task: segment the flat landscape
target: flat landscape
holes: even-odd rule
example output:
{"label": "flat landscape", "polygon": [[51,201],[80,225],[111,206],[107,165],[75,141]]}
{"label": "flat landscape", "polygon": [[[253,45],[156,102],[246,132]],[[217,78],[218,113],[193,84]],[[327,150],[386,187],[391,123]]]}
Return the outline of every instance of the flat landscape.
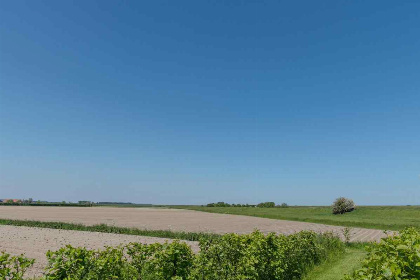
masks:
{"label": "flat landscape", "polygon": [[[46,252],[50,250],[54,251],[69,244],[75,247],[84,247],[88,249],[100,249],[106,246],[116,246],[133,242],[145,243],[145,244],[169,242],[174,239],[143,236],[142,232],[132,232],[131,229],[146,230],[151,231],[145,235],[172,237],[191,240],[191,233],[218,234],[232,233],[247,234],[257,229],[265,233],[271,232],[288,235],[305,230],[319,233],[332,232],[346,240],[344,234],[346,227],[356,224],[363,227],[350,227],[349,242],[377,242],[396,231],[390,231],[386,234],[382,229],[368,228],[366,227],[376,227],[388,229],[398,229],[404,225],[418,225],[419,219],[417,219],[419,207],[361,207],[355,211],[342,215],[332,215],[330,207],[299,207],[277,208],[233,207],[210,207],[188,206],[171,208],[83,207],[14,206],[0,206],[0,250],[16,255],[23,254],[36,260],[35,265],[28,271],[27,276],[32,277],[42,276],[47,263]],[[333,280],[338,275],[350,273],[361,266],[361,260],[367,255],[362,246],[351,244],[343,258],[329,260],[316,267],[306,276],[305,280]],[[185,241],[195,253],[199,251],[198,241]],[[322,220],[333,224],[339,222],[345,226],[321,224]],[[121,233],[120,229],[129,230],[128,234],[115,234]],[[316,223],[297,221],[298,219],[316,221]],[[179,235],[168,236],[166,230]],[[110,229],[118,229],[113,233],[105,233]],[[375,214],[380,209],[385,212],[381,215]],[[19,226],[7,225],[8,221]],[[95,227],[100,224],[108,225]],[[394,227],[389,223],[394,222]]]}
{"label": "flat landscape", "polygon": [[[263,232],[272,232],[284,234],[290,234],[304,230],[311,230],[317,232],[334,232],[340,236],[343,231],[343,227],[312,223],[272,219],[237,215],[222,214],[180,209],[144,208],[81,207],[60,207],[2,206],[0,209],[0,219],[25,220],[30,220],[48,222],[64,222],[88,225],[104,224],[121,227],[126,227],[153,230],[165,230],[191,232],[203,232],[223,234],[224,233],[249,233],[257,229]],[[352,228],[350,241],[377,241],[386,236],[381,230],[358,228]],[[252,208],[253,212],[258,209]]]}
{"label": "flat landscape", "polygon": [[266,208],[244,207],[212,207],[190,206],[181,206],[177,208],[187,209],[212,213],[242,215],[282,220],[299,221],[353,227],[358,227],[387,230],[400,230],[410,226],[420,227],[420,206],[358,206],[355,211],[341,215],[333,215],[331,212],[331,207],[325,206],[304,206],[281,208]]}

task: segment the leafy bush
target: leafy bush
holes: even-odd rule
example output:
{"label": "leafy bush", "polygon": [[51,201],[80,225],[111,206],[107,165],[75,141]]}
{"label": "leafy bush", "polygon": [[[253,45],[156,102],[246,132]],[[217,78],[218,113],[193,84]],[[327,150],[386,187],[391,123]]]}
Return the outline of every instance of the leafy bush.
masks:
{"label": "leafy bush", "polygon": [[4,252],[0,252],[0,279],[9,280],[19,280],[23,279],[23,277],[28,268],[32,266],[35,260],[26,258],[22,255],[18,256],[12,256]]}
{"label": "leafy bush", "polygon": [[330,234],[324,235],[318,235],[312,232],[302,232],[288,236],[271,234],[265,235],[258,231],[256,231],[251,234],[242,235],[234,234],[227,234],[216,240],[205,240],[200,243],[200,252],[196,258],[193,270],[190,279],[198,280],[204,279],[208,280],[225,279],[231,280],[242,279],[256,280],[269,279],[299,279],[309,268],[327,258],[327,256],[333,252],[338,252],[343,250],[343,243],[336,237]]}
{"label": "leafy bush", "polygon": [[78,248],[75,248],[69,245],[65,246],[67,247],[62,248],[55,252],[49,251],[47,253],[48,265],[46,269],[46,279],[83,279],[87,278],[90,272],[94,267],[94,258],[95,252],[82,247]]}
{"label": "leafy bush", "polygon": [[263,203],[259,203],[257,206],[257,207],[262,208],[273,208],[275,207],[275,203],[273,202],[261,202]]}
{"label": "leafy bush", "polygon": [[[218,279],[231,280],[301,279],[302,275],[314,265],[319,263],[330,255],[343,250],[343,244],[338,237],[328,234],[319,235],[313,232],[302,232],[288,236],[271,233],[266,235],[258,231],[248,234],[228,234],[218,237],[204,239],[200,240],[200,252],[195,255],[186,243],[177,241],[170,243],[161,244],[157,243],[148,245],[136,243],[115,247],[108,247],[102,250],[91,250],[84,248],[75,248],[69,245],[54,252],[47,252],[48,265],[45,270],[44,280],[92,280],[113,279],[136,280],[214,280]],[[10,264],[15,264],[7,256],[3,258]],[[0,279],[23,279],[14,276]],[[25,264],[26,259],[22,259],[21,264]],[[0,275],[6,275],[3,269]],[[24,274],[24,268],[20,275]]]}
{"label": "leafy bush", "polygon": [[344,213],[353,211],[355,209],[355,205],[353,201],[353,200],[342,197],[338,197],[334,202],[332,206],[332,210],[333,214],[344,214]]}
{"label": "leafy bush", "polygon": [[406,279],[420,279],[420,229],[408,228],[408,229],[401,231],[399,235],[396,235],[385,238],[378,244],[373,244],[372,247],[368,248],[369,252],[367,257],[363,262],[363,267],[355,272],[352,276],[346,276],[345,280],[367,280]]}
{"label": "leafy bush", "polygon": [[49,263],[45,275],[45,280],[62,280],[60,279],[85,280],[120,279],[134,280],[137,279],[147,280],[174,279],[187,279],[193,263],[193,254],[190,247],[185,243],[175,242],[162,244],[157,243],[148,245],[136,243],[131,243],[126,246],[112,247],[108,247],[104,250],[89,250],[85,248],[75,248],[71,246],[67,246],[55,252],[48,252],[47,256]]}
{"label": "leafy bush", "polygon": [[163,279],[187,279],[192,268],[194,255],[189,245],[183,242],[175,241],[171,243],[146,245],[137,243],[132,243],[128,245],[128,254],[131,258],[131,263],[141,277],[140,279],[154,280]]}

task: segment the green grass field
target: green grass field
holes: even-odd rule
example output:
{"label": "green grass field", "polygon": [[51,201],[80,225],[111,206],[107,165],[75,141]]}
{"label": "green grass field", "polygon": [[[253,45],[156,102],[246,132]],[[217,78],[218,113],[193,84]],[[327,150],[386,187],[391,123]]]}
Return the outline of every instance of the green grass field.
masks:
{"label": "green grass field", "polygon": [[343,278],[346,274],[350,275],[352,272],[361,267],[361,262],[365,257],[367,253],[363,248],[347,248],[345,253],[341,256],[329,260],[321,265],[317,266],[306,275],[302,280],[335,280]]}
{"label": "green grass field", "polygon": [[277,208],[234,207],[213,207],[191,206],[177,206],[173,208],[178,208],[194,210],[215,213],[242,215],[259,217],[283,220],[301,221],[334,225],[390,230],[400,230],[410,226],[420,227],[420,206],[359,206],[355,211],[341,215],[332,215],[330,207],[299,207]]}

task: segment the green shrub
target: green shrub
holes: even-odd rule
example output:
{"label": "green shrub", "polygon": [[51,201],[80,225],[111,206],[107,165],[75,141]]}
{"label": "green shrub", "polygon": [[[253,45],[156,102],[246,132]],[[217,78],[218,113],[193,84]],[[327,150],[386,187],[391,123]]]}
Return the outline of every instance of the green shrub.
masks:
{"label": "green shrub", "polygon": [[90,280],[113,279],[136,279],[137,272],[133,266],[129,263],[125,257],[123,247],[108,247],[101,251],[90,250],[85,248],[75,248],[69,245],[55,252],[50,251],[47,253],[48,265],[45,274],[45,279],[50,280],[55,280],[68,279],[79,280],[83,279]]}
{"label": "green shrub", "polygon": [[28,268],[29,268],[33,265],[34,261],[33,259],[28,259],[22,255],[18,256],[12,256],[4,252],[0,252],[0,279],[7,280],[19,280],[23,279],[23,277]]}
{"label": "green shrub", "polygon": [[175,242],[162,244],[157,243],[148,245],[136,243],[131,243],[126,246],[112,247],[108,247],[104,250],[91,250],[84,248],[75,248],[71,246],[67,246],[55,252],[48,252],[47,256],[49,263],[45,275],[45,280],[63,280],[61,279],[84,280],[121,279],[133,280],[137,279],[148,280],[187,279],[192,267],[194,256],[189,246],[185,243],[174,241]]}
{"label": "green shrub", "polygon": [[131,259],[131,263],[141,277],[140,279],[150,280],[177,279],[187,279],[192,268],[194,255],[189,245],[183,242],[175,241],[171,243],[159,244],[159,243],[147,245],[136,243],[132,243],[127,246],[127,252]]}
{"label": "green shrub", "polygon": [[48,265],[46,269],[46,279],[52,279],[50,280],[61,279],[85,279],[94,266],[94,251],[83,248],[75,248],[69,245],[54,252],[50,251],[47,252]]}
{"label": "green shrub", "polygon": [[[92,280],[113,279],[136,280],[236,280],[301,279],[302,275],[314,265],[324,260],[330,255],[342,251],[344,246],[337,236],[330,234],[324,234],[320,235],[313,232],[301,232],[289,236],[263,233],[256,231],[250,234],[226,234],[220,237],[209,238],[200,240],[200,252],[195,255],[186,243],[177,241],[161,244],[157,243],[148,245],[136,243],[115,247],[108,247],[102,250],[91,250],[84,248],[75,248],[69,245],[54,252],[47,252],[48,263],[43,280]],[[1,279],[23,279],[21,278],[6,278]]]}
{"label": "green shrub", "polygon": [[353,211],[355,209],[355,205],[353,201],[353,200],[342,197],[338,197],[334,202],[332,206],[332,213],[335,214],[344,214],[344,213]]}
{"label": "green shrub", "polygon": [[385,238],[378,244],[373,244],[368,250],[369,252],[367,257],[363,262],[363,267],[353,273],[353,275],[344,277],[347,280],[374,280],[403,279],[420,279],[420,229],[408,228],[408,229],[401,231],[399,235],[396,235]]}
{"label": "green shrub", "polygon": [[318,235],[312,232],[302,232],[288,236],[271,234],[265,235],[258,231],[256,231],[251,234],[242,235],[234,234],[227,234],[216,240],[205,240],[199,243],[201,250],[196,259],[195,263],[190,279],[203,279],[209,280],[224,279],[228,280],[245,279],[253,280],[274,279],[299,279],[309,268],[327,258],[330,253],[344,250],[343,244],[338,238],[330,234],[326,235]]}
{"label": "green shrub", "polygon": [[275,203],[273,202],[261,202],[263,203],[259,203],[257,206],[257,207],[262,208],[273,208],[275,207]]}
{"label": "green shrub", "polygon": [[133,280],[137,279],[137,272],[130,262],[126,259],[124,247],[108,247],[102,251],[98,251],[95,255],[94,261],[94,265],[89,273],[89,277],[86,279],[93,279],[97,280],[108,279],[122,279]]}

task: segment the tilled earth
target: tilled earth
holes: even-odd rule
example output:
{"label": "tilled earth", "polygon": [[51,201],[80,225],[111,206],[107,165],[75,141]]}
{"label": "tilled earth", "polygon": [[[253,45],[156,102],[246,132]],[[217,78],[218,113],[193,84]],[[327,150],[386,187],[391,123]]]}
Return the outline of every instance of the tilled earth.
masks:
{"label": "tilled earth", "polygon": [[[325,232],[330,231],[342,235],[344,227],[302,222],[234,215],[209,213],[196,211],[177,209],[151,208],[124,208],[102,207],[46,207],[24,206],[20,207],[12,206],[0,206],[0,219],[34,220],[37,221],[57,221],[89,225],[93,225],[102,223],[122,227],[133,227],[142,229],[184,231],[191,232],[203,232],[226,233],[232,232],[239,233],[249,233],[256,229],[266,232],[272,232],[284,234],[289,234],[304,230],[312,230],[316,232]],[[381,230],[356,228],[352,228],[350,233],[351,237],[350,241],[378,241],[387,235]]]}
{"label": "tilled earth", "polygon": [[[143,229],[183,231],[189,232],[238,233],[248,233],[258,229],[263,232],[273,232],[283,234],[289,234],[304,230],[311,230],[317,232],[333,232],[343,237],[343,231],[344,227],[302,222],[290,221],[235,215],[208,213],[188,210],[156,208],[147,208],[73,207],[0,206],[0,219],[32,220],[39,221],[57,221],[90,225],[100,224],[100,223],[122,227],[130,227]],[[151,243],[164,242],[170,239],[127,235],[78,231],[8,226],[0,226],[0,251],[5,251],[14,254],[24,254],[38,261],[30,272],[29,276],[39,276],[46,264],[45,253],[49,250],[56,250],[68,244],[76,247],[80,246],[95,249],[101,248],[105,246],[115,246],[132,242]],[[381,230],[356,228],[351,228],[350,235],[350,241],[378,241],[387,235]],[[198,251],[198,244],[194,242],[188,242],[192,247],[194,251]]]}

